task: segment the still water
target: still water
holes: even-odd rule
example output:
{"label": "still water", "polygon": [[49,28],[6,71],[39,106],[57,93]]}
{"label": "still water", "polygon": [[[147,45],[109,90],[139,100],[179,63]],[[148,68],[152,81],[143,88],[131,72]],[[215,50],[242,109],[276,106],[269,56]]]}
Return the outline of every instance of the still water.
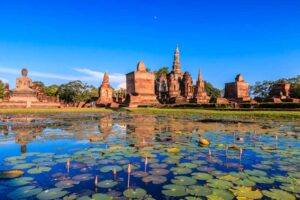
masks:
{"label": "still water", "polygon": [[[300,199],[300,124],[295,122],[257,121],[239,121],[230,118],[208,119],[202,116],[146,115],[114,112],[107,114],[47,114],[20,116],[5,116],[0,123],[0,199],[137,199],[185,199],[189,200],[202,199],[224,200],[235,199]],[[4,174],[11,170],[19,170],[20,174]],[[209,145],[199,143],[199,138],[204,139]]]}

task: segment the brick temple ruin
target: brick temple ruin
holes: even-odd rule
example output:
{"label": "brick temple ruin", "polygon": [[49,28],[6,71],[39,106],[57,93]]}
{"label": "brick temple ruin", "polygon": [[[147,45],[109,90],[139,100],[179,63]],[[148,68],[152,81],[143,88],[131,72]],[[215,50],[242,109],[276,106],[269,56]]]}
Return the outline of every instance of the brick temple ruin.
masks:
{"label": "brick temple ruin", "polygon": [[16,79],[16,88],[12,90],[12,93],[10,93],[8,84],[5,84],[4,89],[3,98],[1,102],[0,103],[0,108],[58,108],[62,105],[59,102],[59,98],[57,97],[51,97],[47,96],[44,90],[35,83],[28,77],[28,70],[24,67],[21,72],[22,76]]}
{"label": "brick temple ruin", "polygon": [[[200,70],[195,85],[191,75],[188,71],[183,72],[181,67],[179,47],[177,45],[175,49],[172,70],[166,74],[162,73],[156,76],[155,72],[148,71],[143,60],[137,64],[136,70],[126,74],[126,91],[123,95],[116,94],[109,82],[109,77],[107,73],[104,74],[102,82],[98,90],[99,97],[92,101],[96,107],[113,107],[126,106],[130,107],[149,106],[156,106],[160,104],[184,104],[189,103],[200,104],[215,103],[222,104],[233,103],[237,104],[242,103],[257,103],[251,97],[249,93],[249,83],[244,80],[242,74],[238,74],[235,78],[234,82],[225,83],[224,97],[211,98],[206,89],[206,83]],[[0,102],[0,108],[26,108],[31,107],[36,108],[60,107],[59,98],[47,96],[44,90],[35,83],[27,76],[28,72],[25,68],[22,71],[22,77],[16,79],[16,88],[11,92],[7,83],[4,87],[3,99]],[[285,81],[282,81],[277,83],[272,87],[268,98],[261,100],[255,99],[258,101],[262,101],[279,103],[284,102],[300,102],[299,99],[295,99],[290,97],[291,84]]]}

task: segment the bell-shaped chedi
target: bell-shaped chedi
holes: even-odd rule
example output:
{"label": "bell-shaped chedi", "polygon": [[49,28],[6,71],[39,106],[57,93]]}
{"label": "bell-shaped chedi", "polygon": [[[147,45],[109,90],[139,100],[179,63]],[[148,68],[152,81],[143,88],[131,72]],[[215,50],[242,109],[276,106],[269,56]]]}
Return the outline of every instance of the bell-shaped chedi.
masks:
{"label": "bell-shaped chedi", "polygon": [[205,83],[203,79],[202,78],[202,74],[200,70],[199,69],[198,78],[196,84],[195,90],[194,93],[194,102],[197,103],[209,103],[210,99],[210,98],[205,91]]}
{"label": "bell-shaped chedi", "polygon": [[225,93],[224,97],[232,101],[236,101],[241,102],[250,101],[251,99],[249,93],[249,85],[248,83],[244,81],[242,74],[238,74],[235,79],[235,82],[227,83],[225,85]]}
{"label": "bell-shaped chedi", "polygon": [[146,70],[146,67],[143,61],[140,61],[137,66],[137,70],[130,73],[126,74],[126,104],[131,107],[136,107],[140,105],[147,105],[158,104],[158,102],[155,93],[155,74],[154,72],[150,72]]}
{"label": "bell-shaped chedi", "polygon": [[98,106],[107,106],[113,103],[113,88],[110,86],[109,81],[109,77],[107,73],[108,72],[105,72],[101,86],[99,88],[99,96],[97,102],[96,102]]}

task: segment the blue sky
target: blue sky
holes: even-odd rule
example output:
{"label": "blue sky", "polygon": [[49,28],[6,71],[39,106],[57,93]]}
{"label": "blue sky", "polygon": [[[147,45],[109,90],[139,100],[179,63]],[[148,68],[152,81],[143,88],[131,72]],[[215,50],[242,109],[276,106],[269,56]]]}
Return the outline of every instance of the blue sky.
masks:
{"label": "blue sky", "polygon": [[44,81],[47,85],[65,83],[72,80],[80,79],[85,82],[99,86],[102,80],[103,72],[108,71],[111,77],[111,82],[114,87],[119,87],[124,84],[125,80],[124,74],[134,70],[138,61],[143,60],[150,69],[155,70],[163,66],[172,66],[173,55],[176,44],[179,43],[182,67],[183,71],[189,71],[195,80],[200,67],[203,73],[203,78],[212,83],[219,88],[223,88],[225,82],[232,81],[237,73],[242,73],[246,81],[252,84],[256,81],[265,80],[273,80],[284,77],[292,77],[300,74],[300,0],[247,0],[239,1],[209,0],[205,1],[195,0],[105,0],[42,0],[0,0],[0,78],[14,86],[15,79],[19,74],[22,67],[27,66],[31,79]]}

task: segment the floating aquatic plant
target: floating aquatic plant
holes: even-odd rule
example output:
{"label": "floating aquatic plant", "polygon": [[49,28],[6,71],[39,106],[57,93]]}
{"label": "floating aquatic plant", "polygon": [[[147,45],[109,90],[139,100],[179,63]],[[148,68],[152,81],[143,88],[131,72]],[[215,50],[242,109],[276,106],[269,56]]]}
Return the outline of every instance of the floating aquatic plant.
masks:
{"label": "floating aquatic plant", "polygon": [[235,196],[239,199],[239,198],[254,199],[261,199],[263,196],[259,189],[253,189],[252,187],[240,186],[236,186],[238,187],[234,187],[229,190],[232,191]]}
{"label": "floating aquatic plant", "polygon": [[186,187],[184,186],[177,185],[173,184],[168,184],[170,185],[164,185],[163,188],[162,193],[167,196],[172,197],[180,197],[184,196],[188,194],[186,191]]}
{"label": "floating aquatic plant", "polygon": [[154,184],[161,184],[167,181],[167,178],[163,176],[153,175],[149,175],[151,176],[146,176],[142,178],[143,182],[150,183],[148,182],[152,182]]}
{"label": "floating aquatic plant", "polygon": [[98,183],[98,187],[105,188],[111,188],[117,185],[118,183],[118,182],[111,180],[106,180],[102,181]]}
{"label": "floating aquatic plant", "polygon": [[2,170],[0,172],[0,179],[11,179],[19,177],[23,175],[24,173],[23,171],[19,170],[10,170],[6,171]]}
{"label": "floating aquatic plant", "polygon": [[192,185],[188,187],[186,191],[191,195],[196,196],[200,196],[204,197],[212,193],[212,190],[209,188],[204,186],[196,185]]}
{"label": "floating aquatic plant", "polygon": [[143,189],[139,188],[131,189],[132,188],[128,189],[123,192],[124,196],[128,197],[126,198],[130,198],[134,199],[134,198],[138,199],[144,197],[146,195],[146,191]]}
{"label": "floating aquatic plant", "polygon": [[288,200],[294,200],[296,199],[295,196],[285,191],[277,189],[270,189],[270,191],[266,190],[264,190],[262,191],[263,195],[264,195],[272,199],[279,200],[283,200],[281,199]]}
{"label": "floating aquatic plant", "polygon": [[60,188],[50,188],[52,189],[48,189],[43,191],[36,196],[38,199],[43,200],[47,200],[58,199],[68,194],[68,192],[63,190]]}
{"label": "floating aquatic plant", "polygon": [[42,193],[42,189],[34,186],[23,186],[25,187],[21,187],[7,194],[7,197],[11,199],[24,199],[32,197],[40,193],[41,191]]}
{"label": "floating aquatic plant", "polygon": [[189,174],[193,171],[192,170],[188,168],[178,167],[174,167],[170,169],[174,174],[179,175],[185,174]]}
{"label": "floating aquatic plant", "polygon": [[109,166],[105,166],[101,168],[100,169],[101,172],[105,173],[109,172],[113,172],[115,170],[118,172],[123,170],[123,168],[117,165],[107,165]]}
{"label": "floating aquatic plant", "polygon": [[191,174],[194,179],[199,180],[208,180],[213,178],[213,176],[207,173],[196,172]]}
{"label": "floating aquatic plant", "polygon": [[49,167],[34,167],[36,168],[32,168],[27,171],[27,173],[32,174],[39,174],[44,172],[48,172],[52,169]]}
{"label": "floating aquatic plant", "polygon": [[171,180],[172,183],[177,185],[181,185],[185,186],[192,185],[196,184],[197,181],[194,179],[190,177],[186,176],[175,176],[173,180]]}

